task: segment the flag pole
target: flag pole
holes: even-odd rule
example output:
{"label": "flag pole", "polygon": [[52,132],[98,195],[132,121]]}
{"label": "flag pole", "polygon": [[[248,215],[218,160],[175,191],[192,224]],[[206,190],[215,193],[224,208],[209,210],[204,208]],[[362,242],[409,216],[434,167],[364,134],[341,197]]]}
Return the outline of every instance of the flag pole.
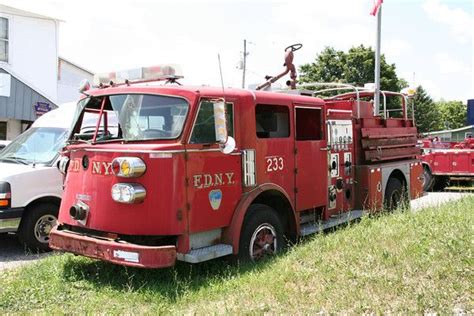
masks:
{"label": "flag pole", "polygon": [[378,115],[380,107],[380,62],[381,40],[381,25],[382,5],[381,1],[377,11],[377,27],[376,36],[375,59],[375,78],[374,101],[374,115]]}

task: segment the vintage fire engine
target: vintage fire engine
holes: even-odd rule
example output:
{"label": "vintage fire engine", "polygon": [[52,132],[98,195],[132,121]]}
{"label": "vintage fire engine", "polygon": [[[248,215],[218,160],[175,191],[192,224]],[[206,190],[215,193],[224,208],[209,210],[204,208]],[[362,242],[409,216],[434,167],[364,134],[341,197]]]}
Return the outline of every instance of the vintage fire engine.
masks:
{"label": "vintage fire engine", "polygon": [[433,190],[443,190],[448,184],[450,180],[461,180],[470,182],[472,184],[474,180],[474,138],[467,138],[461,142],[444,142],[434,138],[421,140],[421,143],[423,151],[422,160],[424,171],[424,184],[423,186],[425,191]]}
{"label": "vintage fire engine", "polygon": [[[131,80],[131,73],[113,73],[99,79],[98,89],[82,89],[88,95],[78,103],[76,123],[60,163],[60,168],[65,174],[65,189],[57,225],[51,233],[50,244],[51,248],[128,266],[154,268],[173,266],[177,260],[194,263],[234,254],[243,259],[255,261],[281,250],[286,240],[310,234],[361,217],[364,213],[397,206],[402,200],[416,197],[422,193],[422,166],[416,155],[420,153],[416,145],[416,127],[406,108],[405,95],[383,92],[383,96],[398,95],[402,98],[401,118],[389,118],[386,108],[380,113],[368,99],[374,94],[351,86],[339,86],[325,89],[354,89],[350,92],[325,99],[315,97],[315,91],[289,90],[284,93],[203,87],[189,87],[170,84],[154,85],[149,82],[165,79],[173,83],[179,77],[170,66],[137,69],[140,79],[136,83]],[[80,133],[84,113],[98,117],[94,133]],[[287,53],[286,73],[291,72],[292,81],[296,79],[293,65],[288,61],[294,46]],[[263,88],[275,81],[274,77],[259,88]],[[110,119],[119,124],[111,129]]]}

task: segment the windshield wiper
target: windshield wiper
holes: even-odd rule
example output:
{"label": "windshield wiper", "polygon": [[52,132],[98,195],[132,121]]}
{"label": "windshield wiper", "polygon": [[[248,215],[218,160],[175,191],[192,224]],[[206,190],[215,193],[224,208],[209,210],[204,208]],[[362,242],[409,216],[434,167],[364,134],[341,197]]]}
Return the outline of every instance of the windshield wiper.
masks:
{"label": "windshield wiper", "polygon": [[0,158],[0,161],[10,161],[23,164],[26,165],[28,165],[30,161],[24,158],[13,156],[8,156]]}

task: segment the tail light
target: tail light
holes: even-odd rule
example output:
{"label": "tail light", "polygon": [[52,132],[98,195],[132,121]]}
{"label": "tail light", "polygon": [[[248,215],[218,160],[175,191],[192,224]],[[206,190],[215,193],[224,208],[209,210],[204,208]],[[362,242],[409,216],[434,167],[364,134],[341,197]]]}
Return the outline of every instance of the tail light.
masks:
{"label": "tail light", "polygon": [[117,157],[112,162],[112,170],[115,175],[119,177],[130,178],[138,177],[144,174],[146,170],[146,166],[144,162],[140,158],[136,157]]}
{"label": "tail light", "polygon": [[145,199],[146,195],[146,190],[142,185],[134,183],[117,183],[112,186],[111,193],[112,199],[117,202],[122,203],[129,204],[140,203]]}
{"label": "tail light", "polygon": [[9,183],[7,182],[0,182],[0,209],[3,208],[7,208],[11,206],[11,188]]}

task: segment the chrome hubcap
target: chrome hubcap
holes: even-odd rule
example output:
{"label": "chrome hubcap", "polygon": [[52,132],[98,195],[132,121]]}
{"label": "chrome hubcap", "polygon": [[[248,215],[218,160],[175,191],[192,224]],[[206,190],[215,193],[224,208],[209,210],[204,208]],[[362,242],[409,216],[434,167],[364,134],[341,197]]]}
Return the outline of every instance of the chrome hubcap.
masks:
{"label": "chrome hubcap", "polygon": [[275,228],[271,224],[265,223],[257,227],[257,228],[254,232],[250,241],[249,254],[252,261],[257,261],[267,256],[274,255],[277,250],[277,236]]}
{"label": "chrome hubcap", "polygon": [[56,225],[57,219],[55,216],[51,215],[45,215],[41,217],[40,217],[36,223],[35,226],[34,235],[35,233],[35,238],[41,243],[48,243],[49,239],[49,235],[53,227]]}

